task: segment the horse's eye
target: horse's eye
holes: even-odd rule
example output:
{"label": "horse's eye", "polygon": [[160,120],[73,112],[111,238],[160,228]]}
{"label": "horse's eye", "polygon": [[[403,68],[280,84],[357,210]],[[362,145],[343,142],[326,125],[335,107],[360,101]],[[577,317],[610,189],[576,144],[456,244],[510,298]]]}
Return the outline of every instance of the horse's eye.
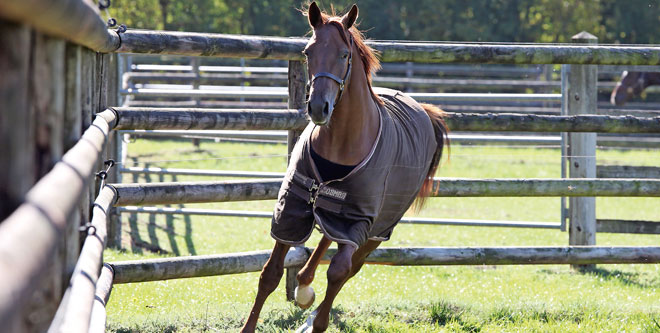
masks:
{"label": "horse's eye", "polygon": [[342,54],[341,57],[342,59],[346,59],[348,57],[348,53],[346,52]]}

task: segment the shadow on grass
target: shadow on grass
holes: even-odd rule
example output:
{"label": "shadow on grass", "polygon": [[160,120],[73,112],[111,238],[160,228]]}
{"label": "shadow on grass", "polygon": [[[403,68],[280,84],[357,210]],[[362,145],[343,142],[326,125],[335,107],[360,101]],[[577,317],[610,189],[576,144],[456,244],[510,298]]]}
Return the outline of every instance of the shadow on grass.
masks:
{"label": "shadow on grass", "polygon": [[[276,311],[263,316],[263,327],[267,332],[267,328],[276,328],[278,329],[294,331],[300,327],[307,319],[312,310],[310,309],[305,310],[301,309],[296,306],[291,306],[287,311]],[[341,332],[351,332],[355,331],[355,328],[340,318],[346,313],[341,307],[333,308],[330,313],[331,325],[335,325]]]}
{"label": "shadow on grass", "polygon": [[266,327],[275,327],[283,329],[287,329],[295,331],[307,318],[309,312],[311,311],[301,309],[297,307],[291,306],[288,311],[278,312],[263,318],[263,325]]}
{"label": "shadow on grass", "polygon": [[[137,217],[137,213],[130,213],[128,218],[128,222],[129,230],[128,232],[130,240],[131,252],[139,254],[143,254],[142,248],[138,244],[142,243],[138,228]],[[132,182],[136,184],[139,180],[139,174],[132,174]],[[137,159],[133,158],[133,163]]]}
{"label": "shadow on grass", "polygon": [[[628,272],[616,269],[612,270],[603,268],[596,267],[577,271],[570,271],[570,274],[577,273],[608,281],[618,282],[628,286],[632,286],[642,288],[660,288],[660,279],[656,277],[649,277],[645,278],[645,275],[637,272]],[[549,269],[543,269],[538,271],[540,273],[552,275],[560,274],[564,274],[564,272],[559,272]]]}
{"label": "shadow on grass", "polygon": [[[162,254],[167,254],[171,253],[177,256],[181,255],[178,243],[176,237],[177,235],[174,224],[176,217],[171,214],[165,215],[165,225],[158,225],[156,218],[156,214],[148,214],[148,219],[146,225],[146,230],[149,237],[148,241],[142,239],[139,230],[139,222],[137,213],[130,213],[128,216],[128,225],[129,229],[127,233],[130,241],[130,249],[132,253],[143,254],[144,250],[155,253]],[[192,236],[193,229],[192,225],[192,221],[189,215],[184,215],[185,233],[184,237],[187,249],[190,255],[197,255]],[[165,231],[171,251],[166,250],[160,246],[160,240],[157,233],[157,230]],[[144,174],[144,182],[148,183],[152,183],[152,176],[148,174]],[[132,182],[136,183],[140,182],[140,175],[133,173]],[[160,174],[158,180],[160,182],[165,182],[164,175]],[[172,182],[178,181],[176,175],[172,175]],[[179,205],[182,209],[185,205]],[[149,163],[144,166],[149,167]]]}
{"label": "shadow on grass", "polygon": [[618,281],[626,285],[634,286],[642,288],[656,288],[660,287],[660,280],[656,279],[646,280],[644,279],[642,274],[635,272],[626,272],[618,270],[609,270],[601,268],[593,268],[585,273],[607,280],[613,280]]}

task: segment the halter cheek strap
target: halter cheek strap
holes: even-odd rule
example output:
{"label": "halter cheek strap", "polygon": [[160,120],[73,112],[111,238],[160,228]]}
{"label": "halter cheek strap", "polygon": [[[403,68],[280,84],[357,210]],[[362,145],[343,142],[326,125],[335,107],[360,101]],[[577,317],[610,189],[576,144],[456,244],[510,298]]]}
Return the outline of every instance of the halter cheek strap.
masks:
{"label": "halter cheek strap", "polygon": [[331,79],[336,82],[339,86],[339,90],[336,97],[334,102],[333,107],[338,104],[343,94],[346,85],[350,78],[352,69],[352,59],[353,39],[351,35],[350,40],[350,51],[348,59],[348,64],[346,72],[343,79],[331,73],[327,72],[322,72],[316,73],[308,83],[307,86],[307,95],[306,99],[309,100],[309,89],[312,83],[318,78],[322,77],[326,77]]}

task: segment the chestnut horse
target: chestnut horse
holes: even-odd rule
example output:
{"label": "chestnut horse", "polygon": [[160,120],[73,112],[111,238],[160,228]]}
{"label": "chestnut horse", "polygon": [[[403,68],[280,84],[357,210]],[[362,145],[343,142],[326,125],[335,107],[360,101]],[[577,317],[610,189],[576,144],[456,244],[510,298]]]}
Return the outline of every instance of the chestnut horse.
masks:
{"label": "chestnut horse", "polygon": [[639,96],[648,86],[660,84],[660,72],[644,72],[624,71],[619,82],[618,81],[612,93],[610,100],[613,105],[621,106],[634,97]]}
{"label": "chestnut horse", "polygon": [[327,273],[328,282],[325,297],[298,332],[322,332],[327,330],[332,303],[344,284],[360,270],[366,258],[381,242],[389,239],[392,230],[416,198],[420,204],[431,192],[432,178],[438,166],[448,131],[443,119],[443,112],[435,106],[419,104],[401,92],[383,89],[378,95],[371,85],[371,75],[381,66],[374,52],[364,42],[361,33],[353,26],[359,13],[356,4],[342,18],[323,13],[313,1],[306,12],[313,34],[304,51],[310,76],[307,112],[312,121],[295,145],[286,176],[279,194],[270,233],[277,242],[260,276],[256,299],[241,332],[254,332],[265,299],[276,289],[283,274],[285,256],[290,248],[306,241],[316,225],[323,234],[323,238],[297,276],[296,303],[303,309],[311,306],[314,300],[313,292],[309,286],[314,278],[315,271],[330,244],[335,241],[338,247],[336,254],[331,258]]}

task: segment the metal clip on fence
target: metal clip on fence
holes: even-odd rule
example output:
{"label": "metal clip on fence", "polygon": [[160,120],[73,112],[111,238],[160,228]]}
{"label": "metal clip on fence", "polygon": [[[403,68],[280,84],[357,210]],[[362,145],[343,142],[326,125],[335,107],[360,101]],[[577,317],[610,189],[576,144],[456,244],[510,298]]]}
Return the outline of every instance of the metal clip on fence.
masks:
{"label": "metal clip on fence", "polygon": [[109,159],[109,160],[104,161],[104,165],[107,166],[105,170],[100,171],[95,174],[100,180],[101,178],[101,183],[99,189],[99,194],[105,185],[105,181],[107,177],[108,173],[112,167],[116,165],[116,163],[113,159]]}
{"label": "metal clip on fence", "polygon": [[[111,5],[111,0],[99,0],[98,4],[98,8],[103,11],[105,12],[107,18],[107,26],[111,28],[116,27],[117,25],[117,20],[111,16],[108,10]],[[126,25],[125,24],[121,24],[116,30],[117,33],[124,33],[127,29]]]}

